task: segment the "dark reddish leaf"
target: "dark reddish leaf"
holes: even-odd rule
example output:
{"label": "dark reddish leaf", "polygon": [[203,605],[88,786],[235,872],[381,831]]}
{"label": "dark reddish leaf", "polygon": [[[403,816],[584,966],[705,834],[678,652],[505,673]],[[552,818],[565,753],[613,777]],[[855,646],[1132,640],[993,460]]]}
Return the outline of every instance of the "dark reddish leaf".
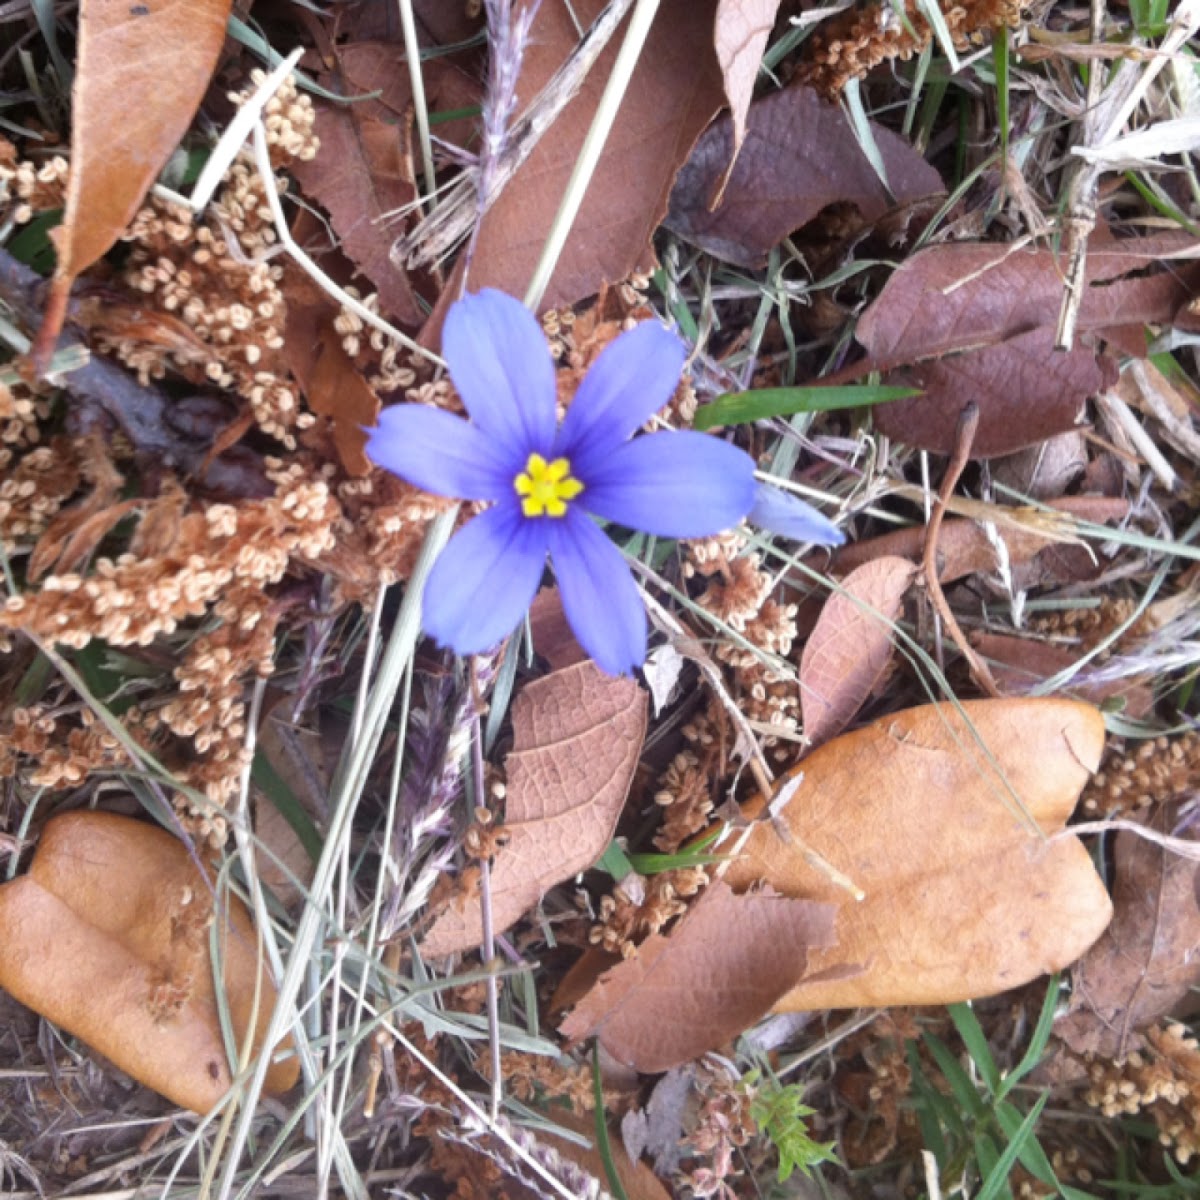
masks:
{"label": "dark reddish leaf", "polygon": [[841,108],[820,99],[810,88],[791,87],[761,99],[750,106],[745,140],[718,207],[710,211],[710,204],[734,149],[734,126],[731,118],[720,119],[702,137],[677,177],[665,223],[678,234],[717,257],[745,266],[760,265],[771,248],[834,202],[852,202],[868,221],[877,220],[896,205],[944,191],[940,176],[901,138],[880,126],[873,127],[894,197],[890,196],[860,148]]}
{"label": "dark reddish leaf", "polygon": [[575,1041],[596,1033],[605,1049],[618,1060],[643,1072],[661,1072],[719,1047],[756,1022],[805,975],[808,949],[835,946],[832,905],[782,897],[769,890],[737,897],[724,882],[713,882],[669,937],[655,934],[639,947],[637,954],[606,973],[559,1027],[564,1036]]}
{"label": "dark reddish leaf", "polygon": [[145,0],[137,5],[124,0],[91,0],[80,7],[76,72],[72,96],[71,164],[63,224],[54,232],[58,262],[36,351],[39,360],[48,360],[63,321],[72,280],[114,245],[190,124],[212,76],[224,38],[232,0]]}
{"label": "dark reddish leaf", "polygon": [[879,431],[904,443],[944,455],[953,449],[958,417],[966,397],[974,400],[981,410],[971,457],[984,458],[1008,454],[1074,428],[1082,413],[1087,398],[1117,382],[1118,368],[1114,359],[1079,344],[1069,352],[1054,349],[1055,330],[1045,325],[996,345],[917,363],[889,374],[888,383],[922,388],[922,394],[880,405],[872,411]]}
{"label": "dark reddish leaf", "polygon": [[[874,363],[895,366],[964,349],[993,345],[1055,323],[1061,303],[1064,265],[1052,250],[960,243],[928,248],[911,257],[893,273],[881,293],[857,324],[856,335]],[[1088,258],[1088,288],[1080,309],[1079,332],[1172,319],[1200,279],[1200,263],[1167,264],[1150,276],[1130,274],[1156,266],[1163,256],[1195,244],[1183,234],[1106,244],[1091,249]]]}

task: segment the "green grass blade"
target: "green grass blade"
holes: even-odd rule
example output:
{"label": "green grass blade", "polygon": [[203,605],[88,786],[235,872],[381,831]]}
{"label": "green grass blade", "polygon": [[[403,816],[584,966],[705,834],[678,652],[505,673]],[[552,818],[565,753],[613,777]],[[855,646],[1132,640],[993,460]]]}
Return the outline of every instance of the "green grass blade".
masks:
{"label": "green grass blade", "polygon": [[597,1150],[602,1160],[611,1193],[618,1200],[628,1200],[612,1155],[606,1119],[599,1059],[599,1042],[593,1044],[592,1068],[595,1121]]}
{"label": "green grass blade", "polygon": [[721,426],[733,425],[784,416],[870,406],[922,394],[919,388],[877,385],[849,385],[845,386],[810,386],[769,388],[724,395],[697,411],[693,422],[696,429],[702,431]]}
{"label": "green grass blade", "polygon": [[977,1119],[986,1117],[987,1109],[976,1087],[951,1051],[941,1039],[932,1034],[923,1034],[924,1038],[939,1068],[950,1086],[954,1097],[962,1110]]}
{"label": "green grass blade", "polygon": [[1056,973],[1050,978],[1040,1014],[1029,1044],[1019,1063],[1003,1080],[996,1094],[998,1099],[1003,1100],[1015,1085],[1039,1064],[1048,1043],[1061,990],[1061,976]]}
{"label": "green grass blade", "polygon": [[1000,1071],[991,1052],[987,1037],[969,1004],[959,1003],[948,1006],[949,1014],[971,1058],[974,1062],[989,1091],[993,1096],[997,1094],[1000,1086]]}
{"label": "green grass blade", "polygon": [[1021,1123],[997,1162],[988,1173],[975,1200],[995,1200],[1007,1190],[1007,1181],[1010,1173],[1019,1156],[1026,1148],[1035,1126],[1047,1101],[1049,1093],[1044,1093]]}

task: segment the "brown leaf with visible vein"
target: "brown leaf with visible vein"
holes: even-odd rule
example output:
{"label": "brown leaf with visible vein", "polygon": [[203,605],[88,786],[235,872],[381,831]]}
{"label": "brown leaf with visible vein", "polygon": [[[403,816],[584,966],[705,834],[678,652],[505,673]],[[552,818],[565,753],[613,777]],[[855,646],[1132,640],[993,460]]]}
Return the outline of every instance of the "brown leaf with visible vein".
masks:
{"label": "brown leaf with visible vein", "polygon": [[[1053,251],[1029,248],[1013,249],[990,244],[954,244],[929,248],[911,257],[895,273],[857,325],[856,336],[869,353],[855,372],[877,369],[889,372],[889,382],[919,386],[925,394],[876,407],[874,417],[878,430],[905,443],[944,454],[952,448],[958,416],[966,396],[980,404],[980,421],[972,456],[983,458],[1011,453],[1074,427],[1086,398],[1116,383],[1116,361],[1081,342],[1069,351],[1055,350],[1055,327],[1063,290],[1063,265]],[[1131,325],[1171,321],[1200,284],[1200,263],[1158,264],[1156,258],[1183,250],[1192,240],[1165,235],[1128,242],[1106,242],[1089,250],[1087,286],[1078,321],[1079,333],[1124,335]],[[1134,274],[1157,265],[1163,268],[1149,275]]]}
{"label": "brown leaf with visible vein", "polygon": [[232,0],[145,0],[137,5],[124,0],[85,0],[80,9],[76,71],[72,95],[71,163],[63,223],[53,234],[59,259],[34,353],[38,361],[47,360],[61,329],[73,278],[104,255],[128,226],[151,185],[188,128],[212,76],[224,38]]}
{"label": "brown leaf with visible vein", "polygon": [[309,162],[295,162],[291,168],[304,190],[327,210],[341,248],[379,295],[382,315],[403,325],[416,326],[424,317],[404,270],[390,260],[390,247],[397,234],[402,210],[413,202],[416,192],[401,142],[401,131],[396,125],[373,119],[350,107],[317,99],[314,130],[320,143],[316,157]]}
{"label": "brown leaf with visible vein", "polygon": [[[1094,706],[1059,699],[1003,699],[929,705],[895,713],[827,743],[803,760],[781,786],[791,792],[773,821],[758,821],[724,877],[734,889],[770,885],[783,894],[839,904],[835,951],[814,950],[809,956],[811,973],[775,1005],[779,1011],[955,1002],[1002,992],[1072,963],[1100,937],[1112,914],[1108,894],[1079,838],[1059,834],[1103,751],[1104,719]],[[827,871],[809,861],[808,848],[866,893],[858,902]],[[862,967],[858,975],[829,979],[827,970],[848,964]],[[750,818],[762,812],[762,801],[746,808]]]}
{"label": "brown leaf with visible vein", "polygon": [[826,602],[802,653],[799,680],[804,735],[815,747],[838,733],[852,720],[876,686],[891,660],[893,624],[900,612],[904,596],[916,573],[916,565],[899,556],[883,556],[852,571]]}
{"label": "brown leaf with visible vein", "polygon": [[559,1028],[572,1041],[596,1034],[604,1048],[618,1060],[644,1073],[660,1072],[717,1049],[761,1018],[804,976],[810,950],[835,946],[833,905],[789,898],[767,891],[738,896],[724,882],[715,881],[706,890],[669,936],[653,935],[640,946],[636,955],[604,974]]}
{"label": "brown leaf with visible vein", "polygon": [[[529,683],[513,703],[514,748],[506,760],[507,796],[503,829],[509,836],[491,865],[490,889],[494,929],[504,931],[535,905],[549,888],[591,866],[607,847],[626,798],[643,745],[648,717],[647,695],[633,679],[607,677],[588,660]],[[483,939],[478,891],[470,887],[452,899],[423,939],[422,952],[434,957],[478,947]]]}
{"label": "brown leaf with visible vein", "polygon": [[[663,0],[606,142],[590,186],[540,308],[570,304],[597,291],[603,283],[621,280],[647,259],[651,236],[665,214],[672,181],[695,141],[722,103],[721,77],[713,48],[712,7],[689,0]],[[619,31],[590,71],[581,88],[517,172],[482,221],[470,276],[472,291],[489,285],[519,296],[527,289],[621,42]],[[523,101],[534,98],[577,43],[578,35],[567,5],[547,2],[539,8],[517,89]],[[605,0],[578,0],[571,6],[585,29],[605,7]]]}
{"label": "brown leaf with visible vein", "polygon": [[[1074,969],[1070,1011],[1055,1024],[1054,1033],[1077,1053],[1122,1059],[1137,1046],[1136,1032],[1170,1013],[1200,981],[1200,900],[1197,895],[1198,863],[1127,830],[1117,835],[1115,849],[1114,921],[1105,934]],[[1178,805],[1160,808],[1151,824],[1159,833],[1173,833],[1172,824],[1179,814]],[[1179,835],[1198,841],[1194,828]]]}
{"label": "brown leaf with visible vein", "polygon": [[761,265],[772,247],[835,202],[852,202],[867,221],[875,221],[896,206],[945,191],[940,176],[899,136],[880,126],[871,127],[884,161],[892,196],[860,149],[843,111],[805,87],[790,87],[754,102],[750,107],[745,139],[718,206],[710,210],[710,202],[729,162],[735,142],[734,122],[728,117],[714,123],[700,139],[675,182],[665,223],[675,233],[719,258],[745,267]]}
{"label": "brown leaf with visible vein", "polygon": [[764,51],[775,22],[780,0],[718,0],[714,32],[714,43],[724,82],[724,88],[731,110],[732,136],[732,154],[727,170],[731,171],[745,136],[747,118]]}

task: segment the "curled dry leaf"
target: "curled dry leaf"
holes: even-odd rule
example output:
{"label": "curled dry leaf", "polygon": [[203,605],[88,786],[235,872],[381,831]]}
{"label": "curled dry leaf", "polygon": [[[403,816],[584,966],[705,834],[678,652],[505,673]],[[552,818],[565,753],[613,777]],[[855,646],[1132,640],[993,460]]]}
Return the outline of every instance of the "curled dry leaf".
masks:
{"label": "curled dry leaf", "polygon": [[[1137,1032],[1168,1014],[1200,983],[1200,898],[1197,894],[1198,863],[1129,831],[1118,833],[1115,846],[1114,920],[1108,930],[1072,971],[1073,988],[1069,1012],[1056,1023],[1053,1032],[1077,1053],[1122,1060],[1138,1043]],[[1172,821],[1179,816],[1178,806],[1159,807],[1151,823],[1159,833],[1173,834]],[[1194,828],[1179,835],[1197,840]]]}
{"label": "curled dry leaf", "polygon": [[[1099,937],[1111,917],[1111,902],[1083,844],[1073,836],[1057,837],[1101,755],[1105,724],[1097,708],[1074,701],[1005,699],[925,706],[903,711],[833,740],[806,758],[784,786],[795,788],[781,814],[757,825],[724,878],[736,889],[767,883],[786,895],[839,903],[837,947],[809,954],[813,976],[797,985],[775,1006],[780,1010],[947,1003],[999,993],[1073,962]],[[805,857],[805,846],[820,855],[866,894],[859,903]],[[841,963],[862,967],[860,974],[826,981],[818,976]]]}
{"label": "curled dry leaf", "polygon": [[62,326],[72,280],[111,248],[132,219],[152,183],[188,129],[211,78],[224,37],[232,0],[195,0],[184,4],[163,0],[132,4],[125,0],[92,0],[80,9],[76,71],[72,95],[71,164],[63,223],[54,233],[58,262],[35,354],[47,361]]}
{"label": "curled dry leaf", "polygon": [[829,597],[805,645],[800,666],[800,702],[805,736],[815,747],[841,731],[853,718],[879,682],[891,661],[893,626],[917,569],[912,562],[897,556],[883,556],[856,569],[845,578],[840,589]]}
{"label": "curled dry leaf", "polygon": [[[48,822],[27,875],[0,886],[0,988],[89,1044],[134,1078],[180,1105],[205,1114],[222,1098],[232,1082],[223,1039],[209,950],[214,909],[211,880],[197,868],[184,845],[159,827],[107,813],[77,811]],[[256,1051],[271,1016],[275,990],[260,960],[254,928],[242,903],[229,897],[217,936],[225,999],[239,1045],[248,1035],[253,1012]],[[298,1076],[298,1062],[293,1056],[270,1067],[266,1090],[276,1095],[292,1087]]]}
{"label": "curled dry leaf", "polygon": [[[543,309],[572,303],[597,292],[603,283],[623,279],[647,260],[651,237],[666,210],[672,181],[695,141],[722,103],[721,78],[713,48],[712,7],[689,0],[663,0],[612,126],[590,186],[541,305]],[[516,173],[482,220],[470,275],[471,289],[493,286],[519,296],[528,287],[613,64],[620,40],[619,34],[605,48],[575,96]],[[538,11],[517,89],[524,101],[535,97],[576,45],[578,34],[570,10],[563,4],[543,4]],[[571,7],[583,28],[589,26],[605,7],[605,0],[577,0]]]}
{"label": "curled dry leaf", "polygon": [[835,202],[851,202],[868,222],[877,220],[894,207],[944,191],[940,176],[901,137],[879,126],[871,126],[894,194],[890,194],[861,150],[843,111],[805,87],[790,87],[760,99],[750,106],[745,139],[717,207],[710,207],[736,145],[734,120],[728,117],[714,123],[700,139],[673,186],[665,224],[677,234],[719,258],[744,266],[760,265],[772,247]]}
{"label": "curled dry leaf", "polygon": [[811,953],[835,945],[833,905],[783,897],[769,890],[738,896],[722,881],[712,883],[669,936],[655,934],[640,946],[636,955],[604,974],[559,1028],[572,1041],[597,1034],[602,1046],[618,1060],[645,1073],[662,1072],[719,1047],[762,1017],[804,977]]}
{"label": "curled dry leaf", "polygon": [[[975,458],[1008,454],[1073,427],[1088,396],[1113,385],[1117,376],[1115,360],[1081,344],[1068,352],[1054,349],[1055,329],[1062,293],[1062,262],[1052,250],[961,243],[928,248],[905,261],[858,323],[856,335],[869,354],[855,372],[877,369],[891,372],[890,381],[922,387],[924,394],[877,407],[874,414],[878,429],[913,446],[948,454],[964,396],[972,396],[981,406],[980,425],[972,448]],[[1183,249],[1191,239],[1168,236],[1102,244],[1089,250],[1087,288],[1080,310],[1078,330],[1123,340],[1130,326],[1172,321],[1200,282],[1200,263],[1175,264],[1146,275],[1158,258]]]}
{"label": "curled dry leaf", "polygon": [[775,22],[780,0],[718,0],[714,30],[714,44],[724,83],[724,89],[731,109],[732,155],[726,171],[732,170],[744,138],[748,114],[764,51]]}
{"label": "curled dry leaf", "polygon": [[[648,717],[647,695],[632,679],[607,677],[588,660],[527,684],[513,703],[514,749],[506,760],[507,792],[504,832],[508,837],[491,866],[490,887],[494,929],[502,932],[538,902],[547,889],[592,865],[607,847],[627,795],[642,748]],[[482,942],[480,903],[476,884],[465,887],[438,916],[422,943],[422,952],[431,957],[473,949]]]}

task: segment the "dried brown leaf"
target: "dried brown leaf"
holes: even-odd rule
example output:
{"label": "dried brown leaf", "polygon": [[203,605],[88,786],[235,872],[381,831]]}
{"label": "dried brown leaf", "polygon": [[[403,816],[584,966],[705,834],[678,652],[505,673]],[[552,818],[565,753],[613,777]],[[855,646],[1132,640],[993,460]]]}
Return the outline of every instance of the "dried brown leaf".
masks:
{"label": "dried brown leaf", "polygon": [[[1069,351],[1055,350],[1055,327],[1063,289],[1062,264],[1053,251],[982,244],[954,244],[929,248],[909,258],[890,278],[882,293],[860,320],[855,334],[869,355],[855,370],[878,369],[890,372],[889,381],[919,387],[925,393],[876,408],[876,427],[891,437],[941,454],[950,452],[964,396],[980,405],[980,422],[971,453],[982,458],[1011,453],[1074,427],[1087,397],[1115,384],[1117,371],[1115,360],[1081,343]],[[1182,249],[1183,241],[1167,235],[1130,242],[1106,243],[1089,251],[1087,289],[1080,308],[1079,332],[1118,335],[1132,326],[1171,321],[1200,281],[1200,263],[1169,264],[1151,275],[1141,274],[1159,257]]]}
{"label": "dried brown leaf", "polygon": [[423,313],[403,268],[391,260],[390,249],[400,227],[404,209],[415,200],[416,191],[397,126],[365,116],[355,108],[318,100],[314,130],[321,144],[314,160],[294,163],[292,169],[304,190],[326,209],[342,250],[379,294],[381,313],[403,325],[414,326],[423,319]]}
{"label": "dried brown leaf", "polygon": [[[779,1010],[947,1003],[1001,992],[1073,962],[1099,937],[1111,917],[1111,902],[1085,848],[1075,836],[1054,838],[1072,812],[1083,784],[1099,762],[1105,725],[1097,708],[1070,700],[1005,700],[932,705],[906,710],[834,739],[806,758],[786,783],[795,790],[775,821],[758,823],[725,878],[736,889],[764,882],[787,895],[839,904],[837,948],[810,954],[811,976],[776,1004]],[[861,903],[804,854],[813,850],[866,894]],[[827,970],[845,964],[859,965],[862,973],[838,979],[821,978]]]}
{"label": "dried brown leaf", "polygon": [[366,429],[375,425],[380,407],[379,398],[346,352],[334,324],[337,311],[315,285],[305,280],[293,280],[289,288],[285,351],[287,363],[313,412],[329,418],[339,459],[348,474],[360,478],[370,473],[372,465],[365,453]]}
{"label": "dried brown leaf", "polygon": [[[1200,898],[1197,894],[1198,863],[1131,832],[1118,833],[1115,846],[1114,920],[1108,930],[1072,972],[1073,987],[1069,1012],[1055,1024],[1054,1033],[1077,1053],[1122,1059],[1138,1045],[1137,1032],[1168,1014],[1200,983]],[[1172,833],[1171,822],[1180,815],[1177,805],[1159,808],[1150,824],[1160,833]],[[1195,829],[1182,831],[1177,835],[1197,841]]]}
{"label": "dried brown leaf", "polygon": [[654,935],[640,946],[636,955],[605,974],[562,1024],[559,1032],[574,1041],[595,1034],[604,1048],[620,1061],[642,1072],[660,1072],[716,1049],[758,1020],[804,976],[810,951],[834,945],[832,905],[783,897],[768,890],[738,897],[724,881],[712,883],[669,936]]}
{"label": "dried brown leaf", "polygon": [[[0,986],[30,1007],[87,1042],[136,1079],[183,1106],[204,1114],[220,1100],[231,1084],[209,946],[213,915],[212,880],[198,869],[184,845],[157,826],[102,812],[78,812],[56,817],[45,828],[28,874],[0,887]],[[255,1039],[261,1039],[270,1020],[275,991],[256,951],[257,939],[247,910],[233,897],[218,924],[222,988],[239,1046],[253,1024]],[[266,1087],[273,1095],[289,1089],[299,1075],[294,1057],[270,1067]]]}
{"label": "dried brown leaf", "polygon": [[585,661],[588,656],[579,644],[567,621],[557,587],[545,587],[538,592],[530,608],[529,617],[532,644],[535,652],[548,662],[553,672]]}
{"label": "dried brown leaf", "polygon": [[800,669],[800,701],[805,736],[815,747],[841,731],[852,720],[886,671],[892,655],[892,624],[900,613],[904,596],[918,569],[912,562],[897,556],[882,556],[850,573],[843,581],[840,590],[829,597],[804,648]]}
{"label": "dried brown leaf", "polygon": [[1068,351],[1054,350],[1054,329],[1043,327],[991,346],[912,365],[889,374],[889,383],[922,389],[921,394],[882,405],[875,410],[875,426],[885,434],[907,444],[945,455],[953,450],[959,414],[967,396],[979,405],[980,421],[971,452],[974,459],[1006,455],[1072,429],[1080,419],[1087,399],[1113,385],[1119,374],[1116,360],[1081,344]]}
{"label": "dried brown leaf", "polygon": [[54,233],[58,262],[35,354],[47,359],[60,332],[72,281],[114,245],[190,124],[212,76],[224,38],[232,0],[196,0],[183,4],[168,0],[150,0],[134,5],[125,0],[91,0],[80,8],[76,70],[72,96],[71,164],[63,223]]}
{"label": "dried brown leaf", "polygon": [[731,110],[732,138],[732,153],[727,170],[731,170],[744,140],[748,114],[764,51],[775,22],[780,0],[718,0],[714,30],[714,44],[724,83],[724,88]]}
{"label": "dried brown leaf", "polygon": [[[663,0],[607,140],[591,184],[543,300],[542,308],[566,305],[597,292],[604,282],[621,280],[646,260],[652,234],[665,213],[672,181],[696,139],[722,103],[721,77],[712,45],[712,8],[689,0]],[[472,290],[490,285],[520,296],[527,288],[617,53],[619,36],[606,47],[575,97],[544,136],[483,219],[469,278]],[[566,5],[544,3],[539,10],[517,89],[521,98],[534,98],[577,43],[578,34]],[[582,0],[571,6],[586,29],[605,6],[604,0]]]}
{"label": "dried brown leaf", "polygon": [[940,177],[901,137],[881,127],[872,126],[893,194],[889,193],[860,149],[843,111],[807,88],[790,87],[758,100],[750,106],[744,142],[719,204],[714,210],[709,205],[728,165],[735,143],[733,118],[719,120],[704,133],[675,182],[665,223],[676,233],[719,258],[744,266],[761,265],[771,248],[834,202],[852,202],[869,222],[879,219],[892,208],[944,190]]}
{"label": "dried brown leaf", "polygon": [[[634,680],[606,676],[588,660],[527,684],[513,703],[514,748],[506,761],[508,781],[504,831],[509,837],[492,862],[490,888],[494,928],[499,932],[509,927],[536,903],[549,888],[592,865],[607,846],[626,798],[642,748],[648,717],[647,695]],[[452,900],[423,939],[422,951],[431,957],[477,948],[482,939],[480,904],[476,888],[467,888]]]}
{"label": "dried brown leaf", "polygon": [[[925,249],[907,259],[890,277],[882,292],[859,321],[855,334],[874,362],[898,365],[970,348],[989,346],[1055,323],[1061,303],[1064,265],[1052,250],[985,244],[954,243]],[[1170,320],[1187,299],[1200,263],[1160,264],[1162,256],[1195,244],[1188,235],[1159,237],[1095,246],[1089,249],[1087,288],[1080,310],[1079,332],[1098,331],[1108,327]],[[1136,274],[1157,266],[1163,267],[1152,275]]]}

